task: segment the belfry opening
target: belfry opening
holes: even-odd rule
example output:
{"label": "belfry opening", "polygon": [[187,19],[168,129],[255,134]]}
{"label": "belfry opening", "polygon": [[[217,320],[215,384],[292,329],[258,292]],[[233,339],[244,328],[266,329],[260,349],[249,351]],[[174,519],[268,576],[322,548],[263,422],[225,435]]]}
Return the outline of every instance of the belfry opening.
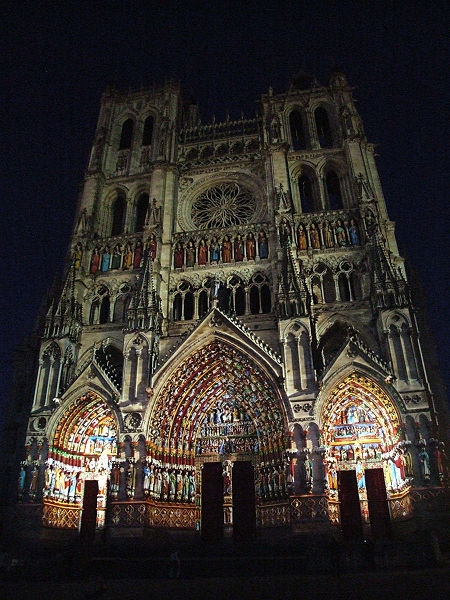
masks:
{"label": "belfry opening", "polygon": [[94,392],[88,392],[70,405],[57,425],[52,445],[50,446],[45,475],[43,523],[51,527],[76,528],[80,526],[85,494],[86,482],[97,481],[96,520],[96,528],[104,528],[109,487],[112,492],[116,482],[110,480],[112,459],[117,456],[117,421],[112,411],[104,399]]}
{"label": "belfry opening", "polygon": [[285,452],[287,439],[285,419],[277,393],[267,374],[242,352],[223,342],[215,341],[192,353],[172,374],[159,395],[152,415],[149,438],[156,441],[148,444],[147,470],[148,474],[144,486],[146,495],[161,503],[193,504],[197,509],[195,526],[206,536],[219,535],[226,529],[244,522],[263,525],[270,521],[266,514],[279,505],[287,507],[288,501],[285,461]]}

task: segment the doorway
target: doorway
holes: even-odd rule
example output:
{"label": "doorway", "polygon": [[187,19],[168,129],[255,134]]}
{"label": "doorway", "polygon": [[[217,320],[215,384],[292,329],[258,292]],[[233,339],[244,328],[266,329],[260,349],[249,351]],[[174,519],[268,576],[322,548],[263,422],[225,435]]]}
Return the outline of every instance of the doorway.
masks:
{"label": "doorway", "polygon": [[365,469],[365,477],[371,533],[374,539],[379,539],[389,537],[391,532],[391,526],[384,475],[382,468]]}
{"label": "doorway", "polygon": [[232,486],[233,524],[233,537],[235,541],[243,541],[251,539],[254,535],[256,530],[256,512],[255,495],[254,468],[250,461],[237,461],[233,463],[232,476]]}
{"label": "doorway", "polygon": [[256,530],[256,511],[254,469],[251,461],[233,461],[231,473],[231,487],[228,478],[228,469],[220,462],[204,463],[202,467],[202,489],[201,526],[202,538],[211,542],[218,541],[223,538],[225,526],[232,527],[234,541],[244,541],[252,538]]}
{"label": "doorway", "polygon": [[362,536],[362,526],[360,502],[358,491],[356,472],[355,470],[340,470],[338,473],[338,496],[340,504],[340,516],[343,536],[348,540],[360,539]]}

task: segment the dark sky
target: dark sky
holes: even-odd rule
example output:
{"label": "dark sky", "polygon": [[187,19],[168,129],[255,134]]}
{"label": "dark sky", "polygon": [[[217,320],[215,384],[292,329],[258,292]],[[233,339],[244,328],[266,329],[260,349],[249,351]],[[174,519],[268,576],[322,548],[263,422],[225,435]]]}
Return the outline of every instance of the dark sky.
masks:
{"label": "dark sky", "polygon": [[391,219],[396,220],[398,242],[418,270],[427,295],[429,315],[440,353],[444,378],[450,383],[448,303],[449,289],[448,246],[449,237],[448,176],[446,149],[448,137],[448,37],[449,15],[448,2],[344,2],[225,2],[50,2],[11,2],[1,21],[1,76],[2,144],[0,217],[3,253],[1,263],[1,398],[5,397],[10,378],[10,357],[13,346],[32,330],[42,297],[62,265],[72,225],[76,199],[94,133],[101,92],[111,82],[122,88],[147,86],[170,77],[179,79],[199,103],[205,121],[214,113],[220,121],[229,110],[230,116],[253,115],[257,98],[271,84],[277,93],[285,90],[292,75],[301,68],[313,73],[324,83],[334,62],[345,71],[351,84],[357,87],[355,93],[369,140],[378,144],[378,165]]}

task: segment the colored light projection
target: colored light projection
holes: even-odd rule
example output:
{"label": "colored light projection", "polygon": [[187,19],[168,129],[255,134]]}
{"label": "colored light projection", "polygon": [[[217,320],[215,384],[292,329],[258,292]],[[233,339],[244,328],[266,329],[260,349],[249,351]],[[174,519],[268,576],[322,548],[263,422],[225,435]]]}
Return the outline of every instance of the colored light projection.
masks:
{"label": "colored light projection", "polygon": [[355,470],[361,500],[366,500],[365,468],[384,468],[386,486],[389,492],[398,492],[406,486],[408,481],[408,457],[403,447],[398,444],[401,440],[399,415],[391,399],[376,383],[367,377],[352,375],[340,383],[330,397],[323,411],[323,421],[322,438],[326,451],[327,476],[330,495],[337,496],[337,470]]}
{"label": "colored light projection", "polygon": [[[279,402],[267,376],[247,356],[223,342],[216,341],[195,352],[177,368],[164,387],[153,410],[149,432],[148,457],[149,468],[159,473],[178,473],[191,474],[198,461],[211,460],[221,460],[232,454],[245,454],[249,460],[253,455],[260,466],[284,471],[284,452],[287,443],[286,422]],[[156,499],[185,501],[186,494],[160,493],[157,485],[156,495],[149,489],[149,495]],[[194,501],[190,492],[188,501]]]}
{"label": "colored light projection", "polygon": [[83,497],[84,483],[87,479],[97,479],[99,484],[97,526],[101,528],[104,524],[104,516],[106,505],[107,481],[110,473],[112,458],[117,455],[117,423],[111,410],[103,399],[92,391],[79,398],[70,406],[61,419],[56,430],[53,444],[50,448],[45,478],[44,500],[55,501],[62,503],[80,505]]}

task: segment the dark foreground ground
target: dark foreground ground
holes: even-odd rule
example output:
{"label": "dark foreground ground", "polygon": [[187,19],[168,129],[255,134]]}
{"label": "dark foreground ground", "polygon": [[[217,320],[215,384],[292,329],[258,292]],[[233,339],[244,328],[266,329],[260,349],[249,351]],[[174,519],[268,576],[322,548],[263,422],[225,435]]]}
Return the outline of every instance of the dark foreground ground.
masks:
{"label": "dark foreground ground", "polygon": [[[147,538],[99,539],[92,545],[82,545],[75,537],[14,541],[7,545],[7,560],[0,577],[0,600],[38,599],[75,600],[93,599],[198,600],[270,599],[275,600],[364,599],[431,600],[450,599],[450,554],[440,554],[432,535],[414,532],[408,540],[379,542],[345,543],[327,536],[294,534],[286,538],[286,532],[268,531],[249,544],[234,544],[231,538],[218,543],[204,543],[196,537],[158,532]],[[176,562],[169,561],[172,553],[177,552],[180,559],[178,578]]]}

